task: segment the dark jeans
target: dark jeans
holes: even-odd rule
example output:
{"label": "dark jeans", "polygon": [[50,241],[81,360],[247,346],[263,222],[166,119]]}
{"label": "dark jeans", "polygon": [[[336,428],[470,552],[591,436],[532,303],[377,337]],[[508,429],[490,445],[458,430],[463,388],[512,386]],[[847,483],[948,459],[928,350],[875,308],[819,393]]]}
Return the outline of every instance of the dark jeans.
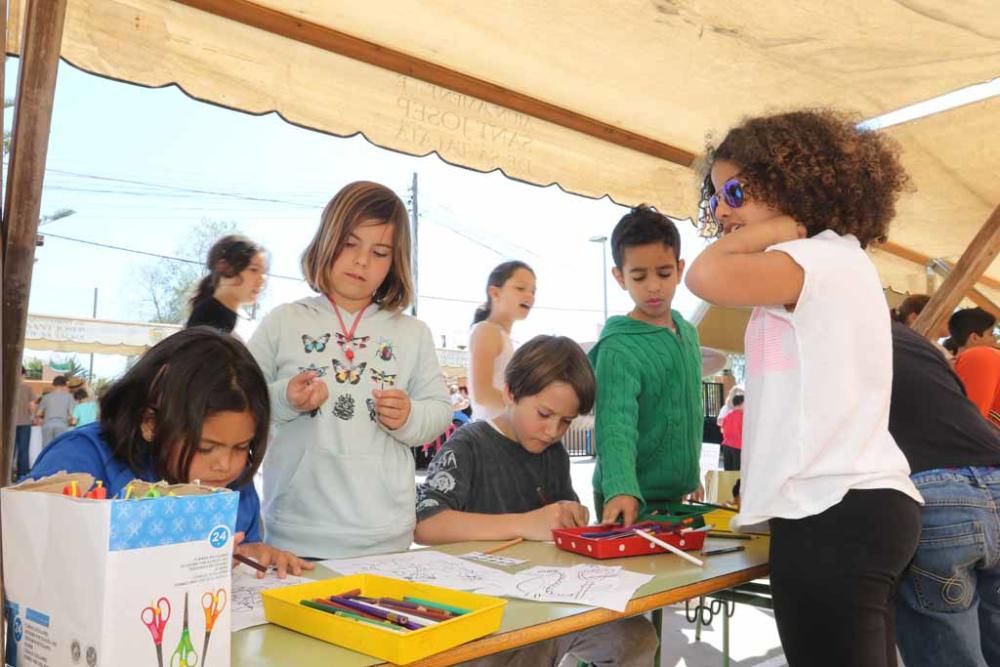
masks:
{"label": "dark jeans", "polygon": [[741,465],[741,449],[731,447],[724,445],[722,446],[723,460],[723,467],[724,471],[740,471]]}
{"label": "dark jeans", "polygon": [[800,519],[772,519],[770,552],[771,582],[775,616],[785,656],[790,667],[892,667],[896,665],[894,592],[917,547],[921,522],[920,506],[903,493],[887,489],[851,490],[840,502],[820,514]]}
{"label": "dark jeans", "polygon": [[911,477],[926,501],[922,512],[923,526],[917,553],[897,596],[897,638],[906,667],[982,667],[1000,665],[1000,467],[964,467],[924,471]]}
{"label": "dark jeans", "polygon": [[31,430],[31,424],[27,425],[17,425],[15,431],[14,454],[14,462],[13,480],[16,482],[29,473],[29,462]]}

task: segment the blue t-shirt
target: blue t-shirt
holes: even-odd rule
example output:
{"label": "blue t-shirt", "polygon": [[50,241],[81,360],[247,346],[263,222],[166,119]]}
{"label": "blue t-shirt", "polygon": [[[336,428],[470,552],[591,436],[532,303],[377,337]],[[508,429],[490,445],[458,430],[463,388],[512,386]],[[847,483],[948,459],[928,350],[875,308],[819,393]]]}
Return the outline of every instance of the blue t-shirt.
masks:
{"label": "blue t-shirt", "polygon": [[[95,422],[68,432],[57,438],[40,453],[28,477],[35,479],[55,474],[61,471],[87,473],[102,481],[108,492],[109,497],[119,495],[130,482],[137,478],[149,482],[161,481],[151,467],[138,475],[123,461],[114,457],[109,445],[102,436],[99,423]],[[240,495],[235,530],[245,532],[245,542],[261,542],[259,498],[252,481],[237,489]]]}

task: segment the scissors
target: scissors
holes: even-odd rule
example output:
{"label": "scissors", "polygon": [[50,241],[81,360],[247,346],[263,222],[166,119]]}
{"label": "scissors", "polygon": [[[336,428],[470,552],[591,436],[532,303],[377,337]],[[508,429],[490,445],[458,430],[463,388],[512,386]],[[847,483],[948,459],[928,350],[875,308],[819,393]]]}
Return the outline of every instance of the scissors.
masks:
{"label": "scissors", "polygon": [[162,652],[162,644],[165,626],[171,615],[171,607],[169,601],[166,597],[160,597],[155,604],[145,607],[140,614],[140,620],[147,626],[152,636],[155,645],[159,667],[163,667]]}
{"label": "scissors", "polygon": [[214,625],[219,616],[225,607],[227,602],[227,594],[225,590],[221,588],[214,593],[210,591],[203,594],[201,598],[201,603],[205,617],[205,630],[206,628],[201,665],[204,667],[206,658],[209,641]]}
{"label": "scissors", "polygon": [[188,593],[185,593],[184,613],[181,637],[178,645],[171,658],[170,667],[196,667],[198,656],[191,642],[189,630],[188,603]]}

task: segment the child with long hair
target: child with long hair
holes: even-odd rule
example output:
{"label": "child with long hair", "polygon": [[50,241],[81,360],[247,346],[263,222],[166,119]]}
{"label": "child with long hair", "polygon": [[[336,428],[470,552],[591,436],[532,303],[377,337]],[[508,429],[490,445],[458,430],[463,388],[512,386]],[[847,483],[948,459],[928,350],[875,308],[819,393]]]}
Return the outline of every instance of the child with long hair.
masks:
{"label": "child with long hair", "polygon": [[261,247],[243,236],[227,235],[217,240],[210,249],[206,263],[208,273],[200,282],[190,300],[192,311],[185,326],[209,326],[227,333],[231,333],[237,324],[239,306],[255,303],[264,286],[267,272],[267,256]]}
{"label": "child with long hair", "polygon": [[526,318],[534,304],[536,286],[534,272],[526,263],[514,260],[502,263],[493,269],[488,278],[486,290],[486,302],[475,311],[469,346],[470,355],[469,384],[474,419],[491,419],[504,409],[503,394],[504,371],[514,352],[510,335],[513,323]]}
{"label": "child with long hair", "polygon": [[36,479],[63,471],[89,473],[102,482],[109,495],[123,496],[126,486],[136,478],[151,482],[186,483],[196,481],[208,486],[231,488],[240,494],[236,523],[237,537],[236,552],[268,565],[276,565],[280,577],[314,567],[289,553],[262,542],[259,499],[252,480],[264,457],[267,444],[270,411],[266,384],[259,368],[244,346],[232,337],[204,328],[180,331],[157,344],[102,395],[99,420],[64,434],[43,451],[28,476]]}
{"label": "child with long hair", "polygon": [[402,200],[384,185],[359,181],[345,186],[324,208],[319,229],[302,256],[303,274],[318,295],[280,306],[267,315],[247,345],[269,381],[274,430],[271,453],[264,468],[264,512],[269,541],[311,557],[332,558],[404,550],[410,546],[415,522],[415,462],[410,450],[441,435],[450,423],[452,410],[429,328],[422,322],[401,312],[412,300],[409,218]]}
{"label": "child with long hair", "polygon": [[889,315],[878,274],[864,247],[885,239],[897,199],[908,180],[888,136],[859,129],[851,118],[826,110],[792,112],[749,119],[729,131],[721,144],[709,150],[703,184],[700,222],[705,236],[721,236],[690,265],[686,280],[691,291],[712,304],[755,307],[746,334],[748,404],[743,435],[741,512],[734,521],[737,527],[769,522],[771,534],[771,578],[776,622],[789,665],[896,665],[893,593],[916,548],[920,530],[920,496],[909,477],[908,463],[887,429],[893,368]]}

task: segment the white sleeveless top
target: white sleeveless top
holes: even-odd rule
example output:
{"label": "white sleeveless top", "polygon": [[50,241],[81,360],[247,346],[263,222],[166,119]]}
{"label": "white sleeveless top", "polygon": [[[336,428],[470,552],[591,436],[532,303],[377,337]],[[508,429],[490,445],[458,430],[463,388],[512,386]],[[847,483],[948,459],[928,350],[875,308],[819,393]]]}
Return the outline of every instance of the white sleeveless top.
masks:
{"label": "white sleeveless top", "polygon": [[[494,327],[501,333],[502,347],[494,362],[491,385],[502,392],[505,382],[505,370],[513,355],[514,350],[512,341],[508,333],[500,326],[488,321],[484,321],[474,325],[473,330],[485,326]],[[484,420],[491,419],[499,414],[498,410],[488,408],[472,400],[473,420]],[[476,380],[471,362],[471,354],[468,372],[469,387],[474,389]]]}
{"label": "white sleeveless top", "polygon": [[874,265],[852,235],[839,236],[828,229],[815,237],[778,244],[768,250],[785,252],[804,270],[804,283],[794,312],[772,307],[756,307],[746,330],[747,374],[742,468],[741,511],[734,521],[735,527],[750,527],[774,517],[794,519],[815,515],[838,503],[850,489],[894,489],[921,502],[921,497],[909,477],[909,465],[887,429],[892,378],[892,347],[888,309]]}

